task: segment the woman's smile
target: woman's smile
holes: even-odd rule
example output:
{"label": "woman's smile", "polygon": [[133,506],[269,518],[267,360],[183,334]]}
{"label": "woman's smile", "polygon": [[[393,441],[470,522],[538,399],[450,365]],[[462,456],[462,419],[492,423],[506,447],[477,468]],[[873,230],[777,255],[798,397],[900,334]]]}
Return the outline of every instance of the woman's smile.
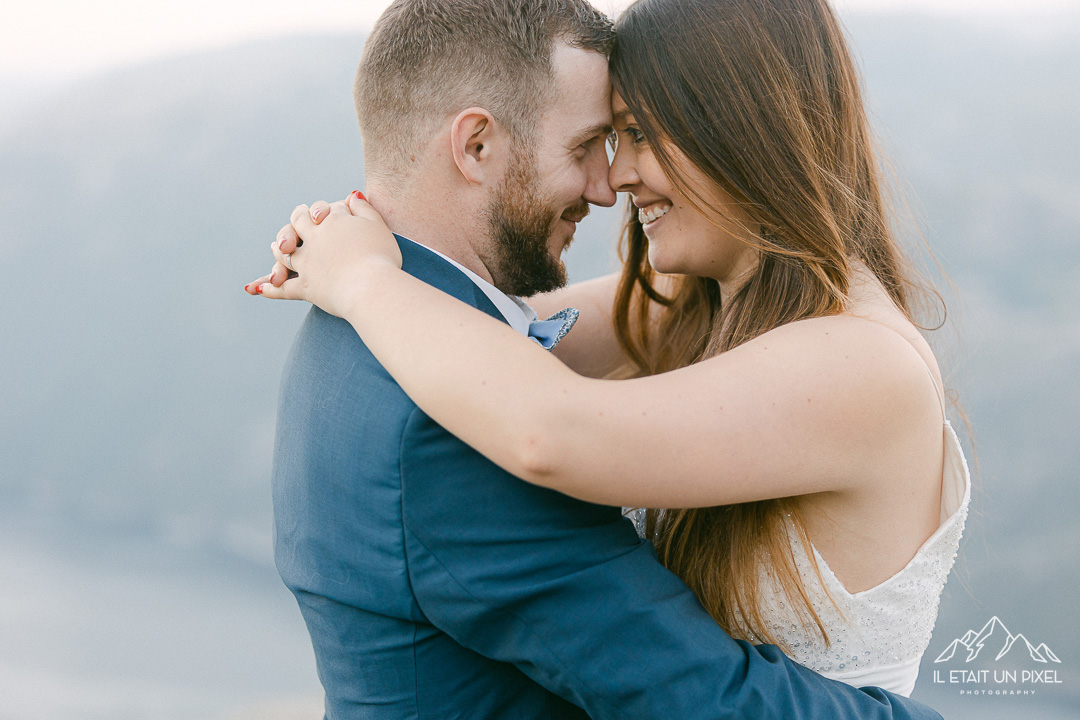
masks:
{"label": "woman's smile", "polygon": [[673,206],[670,202],[664,201],[660,201],[638,208],[638,217],[646,232],[655,227],[655,224],[671,210]]}

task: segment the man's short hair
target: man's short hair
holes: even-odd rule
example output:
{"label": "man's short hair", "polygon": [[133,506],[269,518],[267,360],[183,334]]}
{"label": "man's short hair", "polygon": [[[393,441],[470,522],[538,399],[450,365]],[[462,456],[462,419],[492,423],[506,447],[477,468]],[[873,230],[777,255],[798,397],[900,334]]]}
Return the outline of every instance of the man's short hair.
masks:
{"label": "man's short hair", "polygon": [[552,55],[556,41],[609,56],[615,38],[611,20],[584,0],[395,0],[378,20],[366,43],[354,84],[354,97],[364,145],[366,172],[389,182],[406,174],[437,124],[448,116],[472,106],[484,107],[505,127],[514,142],[532,144],[537,124],[555,89]]}

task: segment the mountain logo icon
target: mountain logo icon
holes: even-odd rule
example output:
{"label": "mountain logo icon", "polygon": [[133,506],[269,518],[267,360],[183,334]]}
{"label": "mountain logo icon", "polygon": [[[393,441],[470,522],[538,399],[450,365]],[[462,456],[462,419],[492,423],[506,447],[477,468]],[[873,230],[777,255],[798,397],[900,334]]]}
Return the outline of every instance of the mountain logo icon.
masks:
{"label": "mountain logo icon", "polygon": [[1026,648],[1032,660],[1041,663],[1061,663],[1059,659],[1044,642],[1035,647],[1023,634],[1013,634],[1008,630],[997,616],[993,616],[980,631],[968,630],[962,637],[954,639],[942,653],[935,659],[934,663],[941,663],[952,659],[961,647],[966,654],[965,662],[970,662],[980,655],[984,648],[989,646],[987,653],[993,653],[998,648],[994,661],[1000,660],[1015,647]]}

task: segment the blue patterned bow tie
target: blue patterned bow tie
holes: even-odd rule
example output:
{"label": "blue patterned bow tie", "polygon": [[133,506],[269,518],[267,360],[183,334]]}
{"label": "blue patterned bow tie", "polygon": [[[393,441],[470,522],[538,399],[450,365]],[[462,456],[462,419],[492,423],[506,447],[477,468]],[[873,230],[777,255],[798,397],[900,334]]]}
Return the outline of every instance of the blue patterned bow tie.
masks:
{"label": "blue patterned bow tie", "polygon": [[552,350],[569,332],[578,319],[579,311],[571,307],[560,311],[543,321],[535,321],[530,324],[529,331],[529,337],[548,350]]}

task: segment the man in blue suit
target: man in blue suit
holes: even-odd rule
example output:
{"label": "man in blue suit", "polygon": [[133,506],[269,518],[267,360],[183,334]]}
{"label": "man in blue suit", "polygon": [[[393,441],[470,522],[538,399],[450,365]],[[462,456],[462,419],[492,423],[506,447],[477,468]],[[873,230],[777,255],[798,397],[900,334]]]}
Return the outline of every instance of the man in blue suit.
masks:
{"label": "man in blue suit", "polygon": [[[775,646],[755,646],[726,636],[680,580],[661,566],[618,509],[587,504],[513,478],[426,417],[373,357],[347,322],[312,308],[290,355],[283,382],[273,474],[276,562],[309,627],[330,720],[475,718],[485,720],[774,718],[836,720],[938,717],[927,708],[876,689],[860,690],[828,680],[790,661]],[[566,280],[559,257],[590,204],[613,205],[604,146],[611,120],[605,55],[612,41],[610,21],[582,0],[397,0],[369,36],[357,78],[356,99],[364,139],[369,200],[398,235],[405,271],[527,334],[536,319],[517,297],[553,288]]]}

